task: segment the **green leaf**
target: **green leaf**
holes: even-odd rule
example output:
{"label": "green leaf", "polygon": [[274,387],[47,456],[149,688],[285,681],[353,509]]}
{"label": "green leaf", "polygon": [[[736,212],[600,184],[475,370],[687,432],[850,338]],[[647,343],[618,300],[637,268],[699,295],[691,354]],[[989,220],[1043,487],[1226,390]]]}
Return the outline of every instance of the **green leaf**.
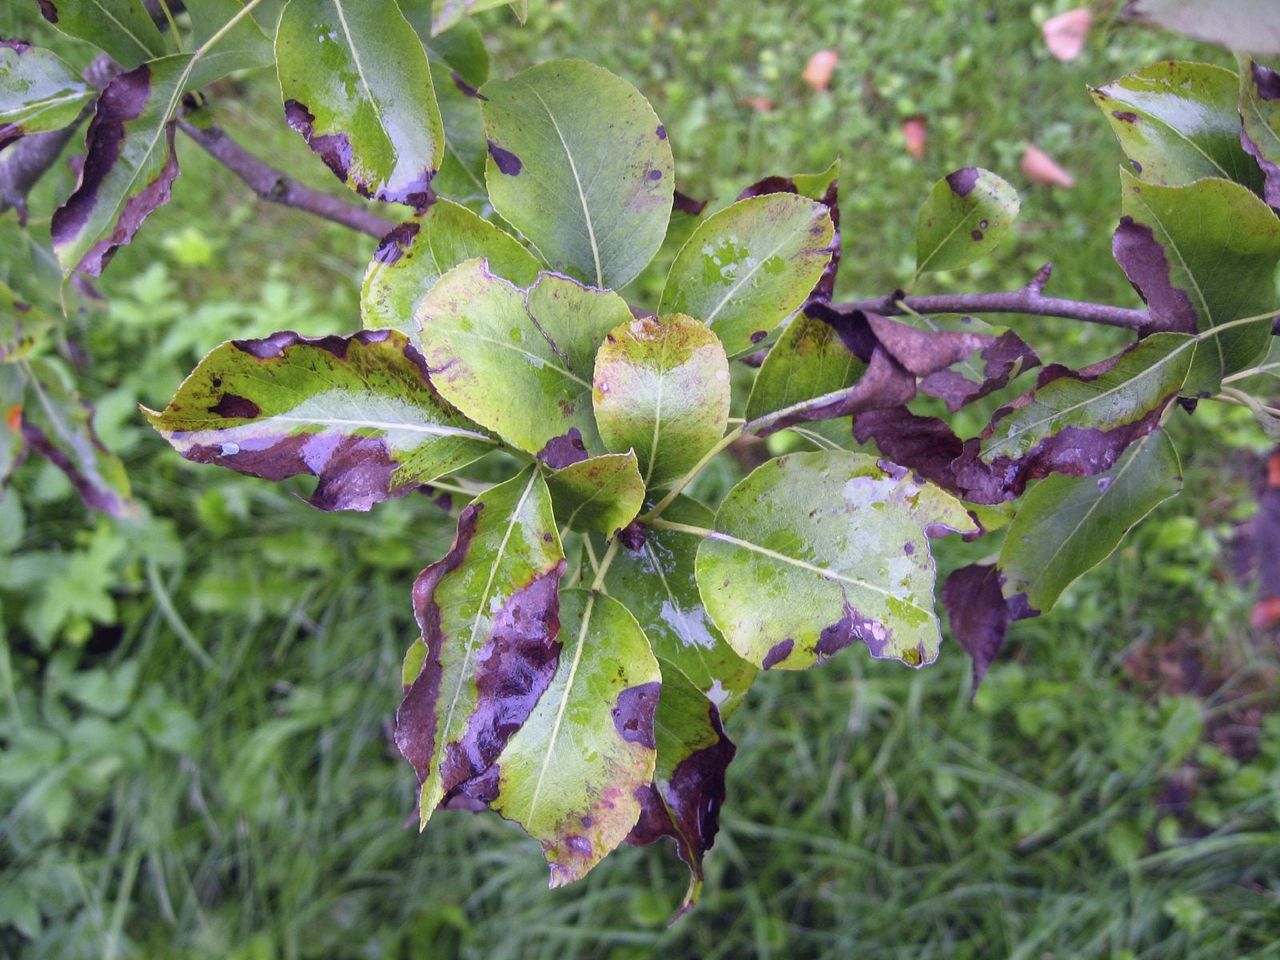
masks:
{"label": "green leaf", "polygon": [[634,452],[623,454],[609,454],[582,460],[555,471],[547,477],[557,516],[563,526],[574,530],[598,532],[610,537],[633,521],[643,506],[645,488]]}
{"label": "green leaf", "polygon": [[[473,21],[465,20],[438,34],[431,36],[429,27],[424,31],[417,21],[406,11],[406,15],[418,30],[430,59],[448,67],[472,87],[477,88],[484,84],[489,77],[490,59],[482,34]],[[430,7],[428,0],[421,0],[422,6]]]}
{"label": "green leaf", "polygon": [[470,418],[494,431],[517,448],[537,455],[554,439],[575,436],[592,454],[605,452],[598,439],[591,407],[591,358],[606,332],[632,314],[624,301],[615,294],[581,286],[570,279],[544,273],[527,292],[492,274],[483,261],[470,259],[439,278],[415,314],[419,327],[418,339],[440,393]]}
{"label": "green leaf", "polygon": [[1165,432],[1160,429],[1134,443],[1111,469],[1094,477],[1079,478],[1056,475],[1046,478],[1026,495],[1006,535],[998,565],[1005,576],[1003,591],[1008,598],[1022,595],[1029,606],[1041,614],[1049,611],[1069,584],[1110,556],[1130,530],[1159,505],[1179,493],[1182,486],[1181,466],[1175,448]]}
{"label": "green leaf", "polygon": [[440,63],[432,62],[431,68],[446,137],[444,159],[432,187],[438,196],[445,196],[476,207],[488,206],[488,197],[484,171],[488,154],[481,105],[472,88],[459,85],[456,74]]}
{"label": "green leaf", "polygon": [[[745,701],[745,695],[754,681],[758,670],[730,647],[705,610],[695,576],[695,560],[701,539],[691,533],[655,528],[647,529],[644,541],[635,549],[619,549],[606,576],[606,589],[643,622],[656,657],[662,665],[664,684],[677,675],[716,705],[720,715],[727,718]],[[680,495],[662,512],[666,520],[708,529],[714,522],[714,512],[696,501]]]}
{"label": "green leaf", "polygon": [[87,507],[118,517],[136,517],[138,512],[123,463],[100,442],[93,425],[93,409],[85,403],[70,385],[70,379],[46,359],[29,360],[28,399],[22,410],[22,433],[31,448],[63,471]]}
{"label": "green leaf", "polygon": [[114,78],[102,92],[86,140],[87,152],[77,189],[53,215],[51,226],[52,243],[63,270],[68,274],[77,269],[91,275],[99,275],[117,247],[130,241],[148,215],[169,199],[172,184],[179,172],[173,148],[174,127],[170,124],[194,62],[191,55],[179,55],[153,61]]}
{"label": "green leaf", "polygon": [[[1265,203],[1243,186],[1221,179],[1204,179],[1178,188],[1147,184],[1122,169],[1122,211],[1132,223],[1121,222],[1151,265],[1140,273],[1122,262],[1128,275],[1151,304],[1154,319],[1159,312],[1175,317],[1190,316],[1200,331],[1275,309],[1277,302],[1275,272],[1280,260],[1280,222]],[[1266,348],[1270,330],[1263,324],[1250,324],[1218,336],[1196,353],[1199,370],[1190,383],[1193,389],[1216,389],[1218,377],[1251,365]]]}
{"label": "green leaf", "polygon": [[[273,43],[252,18],[247,16],[242,18],[204,54],[193,70],[190,82],[191,87],[202,87],[234,72],[268,66],[274,62]],[[203,46],[244,8],[243,0],[200,0],[187,8],[193,27],[192,39],[197,46]]]}
{"label": "green leaf", "polygon": [[972,263],[992,251],[1011,227],[1019,212],[1020,200],[1014,188],[994,173],[978,167],[964,167],[937,181],[919,212],[917,227],[917,273],[954,269]]}
{"label": "green leaf", "polygon": [[485,175],[495,210],[532,242],[553,268],[603,288],[620,289],[647,265],[661,245],[671,213],[674,188],[674,162],[665,131],[647,100],[631,84],[595,65],[575,60],[550,62],[527,69],[509,80],[492,80],[483,87],[483,110],[490,154]]}
{"label": "green leaf", "polygon": [[95,93],[66,63],[50,52],[19,41],[0,40],[0,150],[25,135],[58,130],[73,122]]}
{"label": "green leaf", "polygon": [[427,56],[420,40],[393,0],[290,0],[281,18],[276,39],[278,73],[288,121],[338,177],[363,196],[424,208],[432,199],[431,184],[444,156],[444,130]]}
{"label": "green leaf", "polygon": [[1280,54],[1280,8],[1271,0],[1130,0],[1123,12],[1125,17],[1159,26],[1232,49],[1267,55]]}
{"label": "green leaf", "polygon": [[117,63],[128,70],[137,67],[146,61],[164,56],[167,51],[164,38],[139,0],[37,0],[43,17],[67,35],[90,43],[107,53]]}
{"label": "green leaf", "polygon": [[438,200],[424,213],[416,215],[393,230],[381,243],[365,274],[361,294],[361,314],[364,327],[370,329],[388,328],[416,334],[415,313],[441,275],[466,260],[481,257],[487,259],[491,272],[522,287],[532,284],[537,278],[539,267],[537,260],[511,236],[466,208],[446,200]]}
{"label": "green leaf", "polygon": [[56,324],[44,311],[25,301],[6,283],[0,282],[0,364],[11,364],[26,357]]}
{"label": "green leaf", "polygon": [[935,569],[926,534],[940,527],[967,533],[977,529],[960,501],[931,484],[918,483],[905,469],[880,466],[874,456],[833,451],[793,454],[767,462],[732,489],[718,510],[714,528],[699,548],[696,565],[697,582],[708,613],[737,653],[762,668],[805,669],[861,639],[875,658],[894,658],[917,668],[936,659],[941,639],[934,607]]}
{"label": "green leaf", "polygon": [[774,193],[740,200],[701,223],[675,257],[662,297],[660,312],[685,313],[705,323],[717,333],[731,356],[749,350],[804,303],[816,286],[831,259],[834,228],[827,205],[796,194]]}
{"label": "green leaf", "polygon": [[1018,460],[1035,455],[1064,459],[1081,465],[1077,475],[1089,476],[1111,467],[1128,443],[1152,430],[1164,409],[1185,385],[1197,347],[1195,338],[1180,334],[1162,333],[1151,336],[1102,365],[1073,374],[1060,368],[1051,368],[1058,376],[1045,380],[1034,390],[998,411],[984,434],[981,455],[984,461]]}
{"label": "green leaf", "polygon": [[1243,120],[1243,130],[1240,135],[1242,145],[1257,162],[1263,173],[1265,187],[1263,195],[1267,203],[1274,208],[1280,208],[1280,73],[1258,64],[1246,57],[1240,57],[1240,68],[1238,110]]}
{"label": "green leaf", "polygon": [[424,569],[414,585],[414,609],[422,635],[405,660],[406,695],[397,713],[396,743],[417,770],[421,786],[420,819],[424,827],[437,807],[466,782],[490,769],[515,729],[524,723],[556,673],[563,645],[558,584],[565,566],[549,493],[538,469],[530,468],[479,496],[459,515],[457,535],[446,557]]}
{"label": "green leaf", "polygon": [[1164,61],[1090,91],[1095,102],[1107,118],[1134,170],[1147,182],[1174,187],[1204,177],[1223,177],[1256,189],[1261,183],[1257,167],[1241,147],[1236,76],[1230,71],[1214,65],[1180,61]]}
{"label": "green leaf", "polygon": [[496,442],[462,418],[439,397],[428,378],[424,362],[401,332],[369,330],[350,337],[304,338],[286,331],[263,340],[232,341],[213,350],[194,370],[162,413],[143,410],[152,424],[184,457],[275,481],[304,473],[317,476],[320,481],[310,502],[321,509],[368,509],[376,502],[403,495],[486,454]]}
{"label": "green leaf", "polygon": [[801,313],[795,317],[770,351],[756,375],[748,401],[745,416],[750,421],[801,402],[843,389],[853,384],[865,369],[865,365],[844,345],[834,327],[820,319]]}
{"label": "green leaf", "polygon": [[478,13],[504,6],[511,6],[517,13],[518,18],[523,24],[528,7],[517,0],[434,0],[433,11],[432,34],[437,35],[456,26],[466,18]]}
{"label": "green leaf", "polygon": [[675,314],[663,317],[632,319],[610,331],[596,358],[592,399],[599,431],[607,449],[618,452],[635,449],[647,489],[671,483],[695,465],[724,436],[729,411],[730,391],[728,364],[724,349],[713,331],[688,316]]}
{"label": "green leaf", "polygon": [[551,869],[551,887],[561,886],[579,879],[625,839],[640,815],[639,793],[652,781],[655,765],[654,715],[660,688],[660,672],[643,631],[623,605],[606,595],[574,588],[561,593],[561,650],[558,671],[526,722],[511,737],[491,771],[465,790],[468,796],[488,803],[505,818],[516,821],[541,844]]}
{"label": "green leaf", "polygon": [[800,196],[807,197],[814,200],[822,200],[827,193],[833,183],[838,182],[842,164],[841,159],[838,155],[825,170],[814,174],[795,174],[790,178]]}

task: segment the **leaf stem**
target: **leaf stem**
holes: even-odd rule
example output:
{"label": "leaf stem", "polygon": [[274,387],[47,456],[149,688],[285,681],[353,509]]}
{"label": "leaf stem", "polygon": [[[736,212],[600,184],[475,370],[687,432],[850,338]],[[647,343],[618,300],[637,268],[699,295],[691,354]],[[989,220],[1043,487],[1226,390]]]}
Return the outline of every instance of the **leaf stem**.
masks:
{"label": "leaf stem", "polygon": [[224,37],[243,19],[264,0],[249,0],[245,5],[207,40],[196,49],[193,54],[193,60],[191,66]]}
{"label": "leaf stem", "polygon": [[702,527],[656,518],[648,522],[652,528],[667,530],[705,538],[713,538],[716,531]]}
{"label": "leaf stem", "polygon": [[593,593],[602,591],[607,573],[617,553],[621,541],[615,537],[610,543],[604,556],[601,560],[590,588]]}
{"label": "leaf stem", "polygon": [[713,458],[737,440],[744,432],[745,424],[740,424],[727,434],[715,445],[684,475],[677,481],[657,505],[639,518],[640,522],[652,524],[683,490],[709,464]]}
{"label": "leaf stem", "polygon": [[158,0],[159,5],[168,24],[169,30],[179,54],[184,53],[184,45],[174,18],[167,0]]}

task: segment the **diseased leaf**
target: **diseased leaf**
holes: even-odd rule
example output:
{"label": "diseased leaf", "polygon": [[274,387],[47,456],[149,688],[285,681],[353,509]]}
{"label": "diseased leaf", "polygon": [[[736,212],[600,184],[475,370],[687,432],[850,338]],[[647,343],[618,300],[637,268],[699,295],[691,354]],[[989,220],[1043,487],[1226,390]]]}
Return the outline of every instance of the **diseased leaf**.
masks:
{"label": "diseased leaf", "polygon": [[1232,49],[1267,55],[1280,54],[1280,8],[1271,0],[1129,0],[1122,14],[1127,18],[1155,25]]}
{"label": "diseased leaf", "polygon": [[1064,590],[1077,578],[1107,558],[1129,532],[1156,507],[1179,492],[1182,485],[1181,467],[1175,448],[1164,431],[1155,431],[1131,445],[1111,469],[1094,477],[1049,476],[1026,495],[1009,529],[998,562],[1004,577],[1004,593],[1018,605],[1042,614],[1050,610]]}
{"label": "diseased leaf", "polygon": [[[1235,320],[1268,312],[1277,306],[1275,274],[1280,258],[1280,220],[1250,191],[1236,183],[1209,177],[1181,187],[1165,187],[1144,183],[1122,169],[1122,231],[1140,239],[1123,255],[1117,250],[1123,268],[1151,305],[1153,321],[1183,332],[1193,314],[1201,331]],[[1191,390],[1215,390],[1222,376],[1250,366],[1267,347],[1269,328],[1253,323],[1222,334],[1196,350],[1196,366],[1188,385]]]}
{"label": "diseased leaf", "polygon": [[[402,9],[418,31],[430,59],[449,68],[473,88],[478,88],[486,82],[489,76],[490,60],[481,32],[473,21],[465,20],[435,35],[430,34],[430,16],[426,18],[428,22],[426,30],[402,3]],[[430,0],[418,0],[420,6],[430,10]]]}
{"label": "diseased leaf", "polygon": [[116,62],[127,70],[140,66],[143,62],[164,56],[168,51],[163,37],[139,0],[36,0],[45,19],[66,34],[94,45],[108,54]]}
{"label": "diseased leaf", "polygon": [[603,288],[620,289],[646,266],[661,245],[672,210],[675,166],[666,133],[648,102],[632,85],[594,64],[573,60],[544,63],[524,71],[509,80],[492,80],[484,86],[482,104],[490,156],[485,170],[490,197],[496,211],[533,243],[553,268]]}
{"label": "diseased leaf", "polygon": [[193,61],[189,54],[156,60],[114,77],[101,94],[86,139],[87,152],[75,192],[52,216],[51,233],[54,249],[65,274],[77,269],[92,276],[100,274],[117,248],[129,242],[151,212],[169,200],[172,184],[179,172],[173,148],[174,129],[171,122]]}
{"label": "diseased leaf", "polygon": [[414,766],[420,782],[420,823],[425,826],[435,809],[469,781],[490,771],[506,743],[528,718],[555,675],[563,643],[558,586],[565,564],[546,485],[537,469],[531,468],[477,497],[459,516],[456,539],[444,558],[423,570],[414,585],[414,609],[422,636],[405,661],[406,694],[397,714],[396,744]]}
{"label": "diseased leaf", "polygon": [[79,397],[59,370],[46,360],[29,360],[28,398],[21,412],[21,431],[30,448],[63,471],[87,507],[117,517],[134,517],[138,513],[123,464],[100,441],[93,426],[94,410]]}
{"label": "diseased leaf", "polygon": [[919,389],[922,393],[944,400],[949,410],[953,412],[1004,387],[1022,373],[1039,365],[1039,355],[1015,331],[996,328],[966,316],[956,323],[931,318],[926,322],[938,333],[953,333],[964,331],[982,338],[970,354],[943,368],[931,372],[920,379]]}
{"label": "diseased leaf", "polygon": [[851,386],[865,370],[865,364],[848,349],[830,324],[802,312],[795,317],[770,351],[755,377],[745,413],[746,420],[752,421],[769,413]]}
{"label": "diseased leaf", "polygon": [[1256,161],[1264,176],[1264,199],[1272,208],[1280,208],[1280,73],[1242,57],[1240,65],[1238,109],[1243,120],[1243,130],[1240,135],[1242,146]]}
{"label": "diseased leaf", "polygon": [[829,206],[792,193],[771,193],[740,200],[702,222],[677,254],[664,288],[659,312],[685,313],[713,328],[731,356],[750,350],[806,301],[831,262],[834,228]]}
{"label": "diseased leaf", "polygon": [[1206,176],[1230,179],[1254,189],[1261,185],[1257,168],[1241,146],[1236,77],[1231,71],[1209,64],[1167,60],[1153,65],[1090,91],[1095,102],[1107,118],[1135,172],[1146,182],[1176,187]]}
{"label": "diseased leaf", "polygon": [[273,480],[309,473],[320,480],[309,502],[318,508],[367,510],[375,503],[405,494],[494,450],[495,440],[464,419],[435,393],[424,361],[402,333],[391,331],[367,331],[348,337],[305,338],[287,331],[265,339],[230,341],[211,352],[187,379],[163,412],[143,410],[154,427],[186,458]]}
{"label": "diseased leaf", "polygon": [[1190,371],[1196,340],[1182,334],[1162,333],[1153,335],[1103,363],[1074,372],[1056,364],[1043,370],[1036,388],[997,411],[983,434],[980,459],[996,468],[1013,487],[1015,475],[1024,479],[1042,477],[1054,472],[1089,478],[1110,468],[1129,444],[1155,430],[1164,410],[1182,388]]}
{"label": "diseased leaf", "polygon": [[715,528],[699,548],[695,572],[705,607],[732,647],[747,660],[764,668],[804,669],[861,640],[874,658],[895,658],[915,668],[935,660],[941,639],[933,605],[934,565],[925,534],[930,531],[974,532],[977,528],[958,500],[938,488],[915,481],[905,469],[881,465],[870,455],[831,451],[788,455],[764,464],[731,490],[717,512]]}
{"label": "diseased leaf", "polygon": [[287,121],[336,175],[363,196],[424,209],[433,199],[431,183],[444,157],[444,130],[426,51],[394,0],[290,0],[281,18],[276,37],[276,56]]}
{"label": "diseased leaf", "polygon": [[499,434],[517,448],[537,455],[555,439],[575,437],[591,455],[605,452],[599,440],[591,408],[591,359],[607,331],[631,315],[628,306],[617,294],[584,287],[567,278],[544,273],[527,292],[492,274],[483,261],[469,260],[449,271],[436,282],[417,311],[418,339],[440,393],[473,420]]}
{"label": "diseased leaf", "polygon": [[0,39],[0,150],[26,135],[61,129],[75,120],[83,107],[94,95],[94,91],[76,75],[72,69],[54,54],[21,41]]}
{"label": "diseased leaf", "polygon": [[[195,66],[190,81],[192,87],[204,86],[235,72],[269,66],[274,62],[273,44],[251,16],[241,18],[230,30],[221,36]],[[186,7],[193,27],[192,40],[198,47],[204,45],[244,8],[243,0],[199,0]]]}
{"label": "diseased leaf", "polygon": [[547,479],[559,521],[563,526],[574,530],[598,532],[610,537],[632,522],[643,507],[645,489],[634,452],[623,454],[608,454],[581,460],[549,474]]}
{"label": "diseased leaf", "polygon": [[54,326],[54,322],[43,311],[19,297],[17,293],[4,282],[0,282],[0,364],[10,364],[25,357],[40,341],[44,334]]}
{"label": "diseased leaf", "polygon": [[469,800],[486,804],[508,819],[516,821],[541,844],[551,871],[552,888],[578,880],[625,839],[640,816],[640,795],[654,777],[656,753],[654,717],[660,690],[660,672],[643,631],[625,607],[607,595],[576,589],[561,592],[561,650],[557,672],[526,722],[512,735],[492,768],[458,788]]}
{"label": "diseased leaf", "polygon": [[978,167],[966,167],[955,171],[938,181],[931,190],[920,211],[917,224],[917,273],[954,269],[972,263],[993,250],[1011,227],[1020,209],[1020,200],[1014,188],[994,173]]}
{"label": "diseased leaf", "polygon": [[[617,553],[606,577],[606,589],[642,621],[666,680],[677,674],[711,701],[726,719],[741,705],[756,676],[757,668],[738,655],[727,643],[704,609],[695,574],[695,561],[701,538],[690,533],[649,527],[640,541],[630,543]],[[703,528],[711,528],[715,512],[688,497],[679,495],[663,512],[664,519]]]}
{"label": "diseased leaf", "polygon": [[1003,646],[1011,620],[1016,619],[1001,590],[1002,576],[993,564],[972,564],[955,571],[948,577],[941,591],[941,598],[948,615],[952,636],[972,658],[972,676],[971,691],[976,692],[985,674]]}
{"label": "diseased leaf", "polygon": [[729,411],[730,391],[728,364],[724,349],[713,331],[688,316],[674,314],[658,318],[642,317],[621,324],[608,334],[596,357],[592,398],[597,426],[607,449],[616,452],[635,450],[646,488],[660,487],[677,479],[696,464],[724,435]]}
{"label": "diseased leaf", "polygon": [[690,883],[679,913],[689,910],[699,899],[704,879],[703,860],[719,828],[719,812],[725,798],[725,773],[737,750],[725,734],[717,706],[705,697],[678,671],[672,671],[662,660],[662,689],[655,717],[657,756],[653,781],[641,795],[641,816],[626,838],[631,845],[644,846],[666,837],[674,841],[678,855],[690,868]]}
{"label": "diseased leaf", "polygon": [[477,91],[454,71],[439,63],[433,61],[431,69],[445,133],[445,154],[439,171],[432,185],[435,193],[478,208],[489,204],[484,171],[488,154],[480,99]]}
{"label": "diseased leaf", "polygon": [[532,284],[537,278],[539,267],[537,260],[511,236],[464,207],[446,200],[438,200],[422,214],[416,215],[393,230],[383,239],[365,274],[361,294],[362,324],[369,329],[391,328],[416,335],[415,313],[440,276],[464,261],[479,257],[485,258],[492,273],[523,287]]}

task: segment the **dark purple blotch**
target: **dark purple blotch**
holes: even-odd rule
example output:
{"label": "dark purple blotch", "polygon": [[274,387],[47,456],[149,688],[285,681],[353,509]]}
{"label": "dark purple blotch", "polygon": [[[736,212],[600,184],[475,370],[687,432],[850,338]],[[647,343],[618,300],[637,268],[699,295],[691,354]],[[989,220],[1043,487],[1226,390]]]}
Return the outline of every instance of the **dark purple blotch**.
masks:
{"label": "dark purple blotch", "polygon": [[700,215],[708,204],[708,200],[698,200],[677,189],[673,195],[673,210],[695,217]]}
{"label": "dark purple blotch", "polygon": [[223,418],[234,419],[253,419],[258,417],[261,412],[260,407],[255,402],[239,395],[224,392],[217,403],[209,408],[209,412]]}
{"label": "dark purple blotch", "polygon": [[948,174],[945,179],[953,193],[961,197],[967,196],[975,187],[979,177],[979,173],[977,167],[965,167]]}
{"label": "dark purple blotch", "polygon": [[767,671],[787,659],[790,655],[794,647],[794,639],[788,638],[774,645],[766,654],[762,662],[762,668]]}
{"label": "dark purple blotch", "polygon": [[617,537],[624,547],[633,552],[638,552],[644,548],[648,537],[648,527],[638,521],[633,521],[627,526],[617,531]]}
{"label": "dark purple blotch", "polygon": [[956,570],[949,576],[941,591],[942,602],[950,620],[952,636],[972,658],[972,693],[976,692],[985,674],[1003,646],[1010,621],[1038,616],[1038,612],[1026,605],[1024,597],[1016,604],[1008,603],[1003,594],[1003,577],[994,565],[973,564]]}
{"label": "dark purple blotch", "polygon": [[391,265],[402,259],[420,231],[420,223],[410,221],[397,225],[381,239],[375,253],[376,262],[386,265]]}
{"label": "dark purple blotch", "polygon": [[523,165],[519,157],[515,154],[492,141],[487,140],[488,151],[502,174],[510,176],[515,176],[521,173]]}
{"label": "dark purple blotch", "polygon": [[982,231],[977,229],[971,230],[971,239],[976,242],[983,241],[984,235]]}
{"label": "dark purple blotch", "polygon": [[1131,124],[1136,124],[1139,118],[1138,115],[1132,112],[1124,111],[1112,111],[1112,116],[1123,122]]}
{"label": "dark purple blotch", "polygon": [[656,134],[659,140],[667,140],[667,132],[664,125],[659,125],[656,129]]}
{"label": "dark purple blotch", "polygon": [[1141,337],[1156,332],[1171,332],[1193,334],[1197,333],[1197,315],[1186,291],[1173,285],[1170,267],[1164,246],[1157,240],[1152,229],[1126,216],[1121,219],[1113,236],[1112,247],[1113,255],[1136,291],[1149,306],[1150,320],[1139,329]]}
{"label": "dark purple blotch", "polygon": [[58,23],[59,19],[59,15],[56,5],[50,0],[37,0],[42,15],[49,23],[54,24]]}
{"label": "dark purple blotch", "polygon": [[117,517],[127,516],[133,509],[129,501],[103,482],[92,461],[98,455],[109,455],[109,451],[99,438],[93,426],[93,407],[82,401],[76,400],[84,409],[83,431],[90,449],[86,450],[62,441],[62,431],[55,431],[56,441],[24,414],[21,419],[21,434],[30,449],[59,469],[68,479],[87,507]]}
{"label": "dark purple blotch", "polygon": [[455,71],[451,71],[451,78],[456,88],[466,96],[487,102],[489,98],[480,93],[478,89],[466,82],[459,73]]}
{"label": "dark purple blotch", "polygon": [[577,427],[572,427],[567,433],[550,439],[537,454],[537,459],[552,469],[561,469],[588,458],[581,432]]}
{"label": "dark purple blotch", "polygon": [[887,627],[873,618],[865,617],[845,600],[841,619],[822,629],[815,651],[820,662],[858,641],[864,642],[873,657],[881,658],[892,636]]}
{"label": "dark purple blotch", "polygon": [[656,749],[654,726],[654,718],[662,685],[656,681],[626,688],[620,692],[612,710],[612,716],[615,729],[624,741],[642,744],[651,749]]}
{"label": "dark purple blotch", "polygon": [[919,384],[921,392],[944,400],[949,410],[953,412],[972,402],[1006,386],[1013,377],[1040,364],[1040,360],[1034,349],[1013,331],[1007,331],[980,351],[979,356],[984,362],[982,381],[971,380],[956,370],[949,368],[936,371],[924,377]]}

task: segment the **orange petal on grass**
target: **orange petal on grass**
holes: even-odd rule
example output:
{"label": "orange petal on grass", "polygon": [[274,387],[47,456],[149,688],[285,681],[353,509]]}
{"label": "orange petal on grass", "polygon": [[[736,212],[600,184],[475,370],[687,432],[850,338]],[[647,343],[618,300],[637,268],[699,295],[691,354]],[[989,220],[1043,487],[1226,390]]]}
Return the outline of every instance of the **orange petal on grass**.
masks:
{"label": "orange petal on grass", "polygon": [[921,116],[913,116],[904,120],[901,125],[901,131],[904,139],[907,152],[915,159],[921,159],[925,156],[927,141],[927,119]]}
{"label": "orange petal on grass", "polygon": [[1042,27],[1044,39],[1049,52],[1058,60],[1066,62],[1076,59],[1082,52],[1092,21],[1092,14],[1088,8],[1080,7],[1068,11],[1045,21]]}
{"label": "orange petal on grass", "polygon": [[773,101],[769,98],[764,96],[753,96],[745,99],[745,103],[752,109],[760,113],[766,113],[772,111],[774,107]]}
{"label": "orange petal on grass", "polygon": [[1043,151],[1033,145],[1028,145],[1021,159],[1020,167],[1024,175],[1037,184],[1067,188],[1073,187],[1075,183],[1074,177]]}
{"label": "orange petal on grass", "polygon": [[831,50],[822,50],[813,54],[808,61],[802,75],[803,81],[814,90],[819,92],[827,89],[839,59],[838,54]]}

